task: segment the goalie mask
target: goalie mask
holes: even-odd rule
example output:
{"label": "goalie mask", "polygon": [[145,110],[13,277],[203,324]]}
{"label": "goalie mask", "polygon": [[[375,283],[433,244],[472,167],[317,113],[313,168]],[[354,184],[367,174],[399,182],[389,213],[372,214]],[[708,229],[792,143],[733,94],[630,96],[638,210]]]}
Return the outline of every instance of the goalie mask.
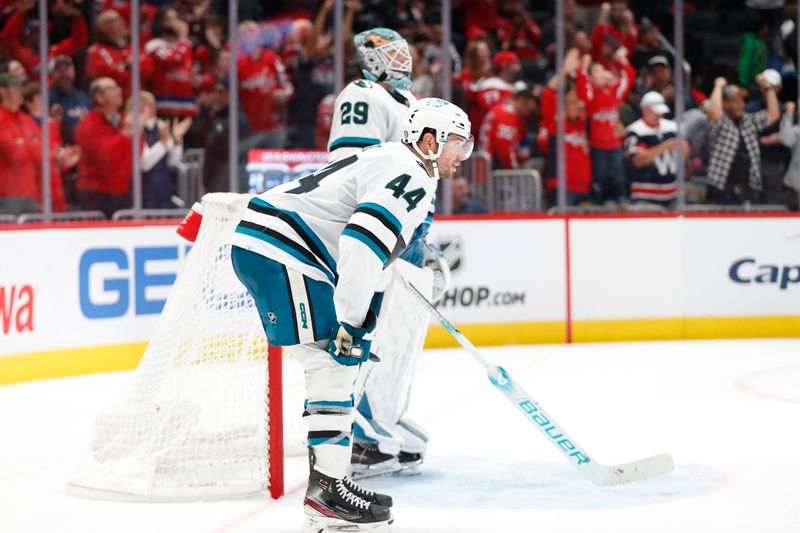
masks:
{"label": "goalie mask", "polygon": [[[461,160],[465,160],[471,155],[474,144],[474,139],[471,134],[471,123],[466,113],[456,105],[439,98],[426,98],[420,100],[408,110],[403,120],[402,142],[410,145],[415,152],[425,159],[431,161],[437,178],[438,174],[437,160],[445,150],[455,155]],[[430,152],[423,154],[417,145],[418,141],[422,138],[424,130],[429,128],[435,130],[435,139],[438,145],[437,153]],[[451,140],[450,135],[459,136]]]}
{"label": "goalie mask", "polygon": [[357,34],[354,38],[355,49],[355,59],[365,79],[375,82],[386,82],[398,89],[411,90],[412,84],[411,74],[412,68],[412,61],[407,42],[396,31],[386,28],[375,28]]}

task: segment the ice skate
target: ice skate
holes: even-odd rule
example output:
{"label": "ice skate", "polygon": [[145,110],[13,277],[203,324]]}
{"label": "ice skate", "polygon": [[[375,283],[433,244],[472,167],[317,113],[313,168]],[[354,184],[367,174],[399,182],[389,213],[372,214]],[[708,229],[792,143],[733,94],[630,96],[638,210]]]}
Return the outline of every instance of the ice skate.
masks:
{"label": "ice skate", "polygon": [[359,485],[348,476],[345,475],[344,482],[348,489],[358,496],[367,501],[389,508],[394,504],[391,496],[371,491]]}
{"label": "ice skate", "polygon": [[352,457],[350,467],[352,479],[361,479],[391,474],[397,472],[401,469],[399,459],[395,456],[380,452],[377,445],[368,445],[357,443],[353,443]]}
{"label": "ice skate", "polygon": [[347,487],[353,483],[348,483],[343,479],[331,478],[312,469],[304,502],[304,508],[307,518],[303,533],[342,532],[357,532],[364,531],[380,533],[388,533],[391,514],[388,507],[363,499]]}
{"label": "ice skate", "polygon": [[421,466],[423,462],[423,458],[421,454],[417,453],[401,452],[398,457],[400,468],[394,475],[401,476],[415,476],[421,474]]}

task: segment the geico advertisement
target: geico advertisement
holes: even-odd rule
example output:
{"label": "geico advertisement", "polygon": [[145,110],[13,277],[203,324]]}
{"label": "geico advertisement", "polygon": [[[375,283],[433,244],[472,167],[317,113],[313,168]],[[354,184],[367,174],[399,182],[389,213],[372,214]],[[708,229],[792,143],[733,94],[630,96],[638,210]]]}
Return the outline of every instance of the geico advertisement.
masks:
{"label": "geico advertisement", "polygon": [[0,231],[0,247],[3,251],[3,260],[0,264],[0,355],[128,342],[145,341],[149,338],[176,277],[180,263],[189,249],[188,244],[175,234],[173,226],[87,229]]}
{"label": "geico advertisement", "polygon": [[565,320],[565,268],[564,223],[560,220],[493,220],[489,221],[436,221],[431,227],[429,239],[442,248],[452,273],[452,284],[437,306],[450,320],[461,323],[485,323]]}
{"label": "geico advertisement", "polygon": [[713,219],[686,219],[684,223],[684,235],[686,250],[686,282],[687,314],[691,316],[741,316],[800,315],[800,218],[781,218]]}

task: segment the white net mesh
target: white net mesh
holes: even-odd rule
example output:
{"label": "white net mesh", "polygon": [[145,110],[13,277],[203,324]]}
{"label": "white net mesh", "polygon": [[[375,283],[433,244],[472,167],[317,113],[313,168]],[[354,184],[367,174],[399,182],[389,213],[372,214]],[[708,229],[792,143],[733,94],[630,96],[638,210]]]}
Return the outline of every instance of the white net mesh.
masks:
{"label": "white net mesh", "polygon": [[[67,479],[70,492],[85,496],[114,499],[171,501],[241,497],[265,493],[270,484],[269,442],[282,435],[270,435],[268,395],[269,385],[266,338],[251,298],[237,279],[230,263],[230,247],[225,243],[245,208],[249,195],[211,194],[203,199],[204,213],[199,235],[170,294],[158,324],[132,380],[111,405],[97,416],[91,441],[92,459]],[[301,368],[291,357],[284,361],[283,384],[287,442],[295,449],[302,438],[300,423],[304,393]]]}

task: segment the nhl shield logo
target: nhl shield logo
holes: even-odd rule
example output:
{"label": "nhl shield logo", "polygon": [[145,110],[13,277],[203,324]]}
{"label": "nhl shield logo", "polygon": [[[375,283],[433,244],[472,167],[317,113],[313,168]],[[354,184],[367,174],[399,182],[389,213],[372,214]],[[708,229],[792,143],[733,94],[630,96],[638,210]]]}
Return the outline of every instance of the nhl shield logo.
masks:
{"label": "nhl shield logo", "polygon": [[457,235],[455,236],[448,236],[437,239],[436,244],[438,244],[451,271],[454,273],[463,266],[464,256],[464,239]]}

